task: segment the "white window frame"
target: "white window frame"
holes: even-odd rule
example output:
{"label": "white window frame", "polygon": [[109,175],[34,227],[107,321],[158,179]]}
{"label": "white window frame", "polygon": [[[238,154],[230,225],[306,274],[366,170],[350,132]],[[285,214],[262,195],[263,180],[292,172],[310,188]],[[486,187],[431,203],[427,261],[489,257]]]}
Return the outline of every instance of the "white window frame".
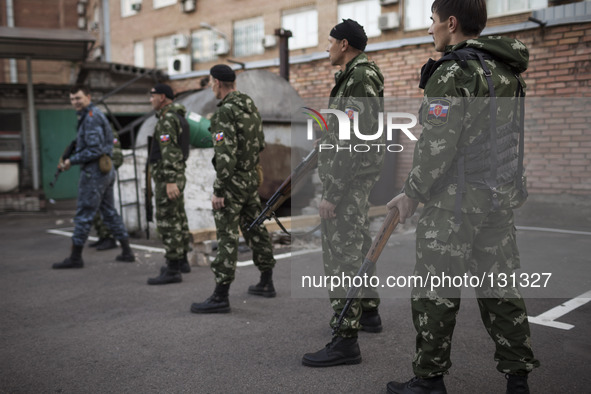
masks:
{"label": "white window frame", "polygon": [[177,0],[153,0],[153,8],[156,9],[165,7],[173,5],[177,3]]}
{"label": "white window frame", "polygon": [[132,16],[138,14],[138,11],[133,10],[131,6],[132,4],[140,2],[141,4],[141,0],[121,0],[120,4],[121,8],[121,17],[127,17]]}
{"label": "white window frame", "polygon": [[[219,38],[219,34],[209,29],[199,29],[191,32],[191,51],[192,61],[197,63],[215,60],[219,57],[215,53],[215,41]],[[203,54],[200,57],[199,54]]]}
{"label": "white window frame", "polygon": [[282,28],[292,32],[292,36],[289,40],[289,49],[293,50],[318,46],[318,11],[313,7],[305,7],[292,10],[283,11],[281,22]]}
{"label": "white window frame", "polygon": [[342,19],[351,19],[357,21],[364,29],[368,37],[376,37],[381,35],[381,31],[378,26],[378,19],[381,13],[381,6],[379,0],[359,0],[351,1],[341,0],[338,4],[338,23],[342,22]]}
{"label": "white window frame", "polygon": [[[262,16],[235,21],[233,28],[233,44],[234,56],[238,57],[256,55],[264,53],[264,48],[262,42],[264,35],[264,20]],[[241,42],[244,38],[245,42]]]}
{"label": "white window frame", "polygon": [[429,28],[432,23],[431,19],[431,7],[434,0],[404,0],[404,31],[420,30]]}
{"label": "white window frame", "polygon": [[[524,0],[525,3],[527,3],[524,7],[520,8],[511,9],[510,5],[515,4],[515,0],[487,0],[487,13],[489,18],[521,13],[526,12],[537,9],[548,8],[548,0]],[[493,10],[491,3],[493,3],[498,6],[500,6],[500,10]]]}
{"label": "white window frame", "polygon": [[154,63],[156,69],[164,70],[168,70],[168,59],[175,54],[175,50],[172,45],[172,35],[156,37],[154,41]]}

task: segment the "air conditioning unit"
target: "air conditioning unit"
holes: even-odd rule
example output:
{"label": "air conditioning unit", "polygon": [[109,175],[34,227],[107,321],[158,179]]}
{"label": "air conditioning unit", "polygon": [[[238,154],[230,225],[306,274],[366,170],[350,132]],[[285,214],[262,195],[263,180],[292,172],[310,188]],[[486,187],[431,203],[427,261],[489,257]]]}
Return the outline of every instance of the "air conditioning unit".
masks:
{"label": "air conditioning unit", "polygon": [[398,3],[398,0],[380,0],[380,5],[382,6],[386,6],[396,4]]}
{"label": "air conditioning unit", "polygon": [[182,0],[181,6],[182,10],[182,12],[186,13],[190,13],[195,11],[196,9],[196,4],[197,0]]}
{"label": "air conditioning unit", "polygon": [[171,37],[171,46],[176,49],[182,49],[187,48],[189,44],[189,40],[188,36],[181,34],[176,34],[172,36]]}
{"label": "air conditioning unit", "polygon": [[141,10],[142,5],[141,1],[135,1],[131,3],[131,8],[132,10],[137,12]]}
{"label": "air conditioning unit", "polygon": [[187,73],[191,71],[191,56],[187,54],[178,55],[172,56],[168,59],[168,75],[175,75],[180,74]]}
{"label": "air conditioning unit", "polygon": [[276,46],[277,44],[277,37],[274,35],[265,35],[262,40],[262,44],[264,48],[271,48]]}
{"label": "air conditioning unit", "polygon": [[398,12],[390,12],[380,15],[378,18],[378,28],[381,30],[389,30],[397,28],[400,26],[400,18]]}
{"label": "air conditioning unit", "polygon": [[230,50],[230,46],[226,38],[219,38],[215,40],[214,45],[214,53],[217,55],[226,55],[228,54]]}

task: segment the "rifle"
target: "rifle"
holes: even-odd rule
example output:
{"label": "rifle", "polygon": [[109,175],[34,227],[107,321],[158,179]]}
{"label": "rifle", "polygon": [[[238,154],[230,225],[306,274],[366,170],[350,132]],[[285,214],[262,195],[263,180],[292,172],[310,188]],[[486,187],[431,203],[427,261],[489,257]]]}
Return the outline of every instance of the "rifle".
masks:
{"label": "rifle", "polygon": [[247,231],[250,231],[253,227],[258,226],[268,219],[274,218],[283,231],[290,236],[290,234],[280,222],[278,218],[276,217],[275,212],[291,195],[292,184],[295,185],[302,180],[304,176],[316,166],[318,154],[317,150],[313,148],[289,176],[279,187],[270,199],[266,202],[266,206],[254,221],[248,227]]}
{"label": "rifle", "polygon": [[[382,251],[396,226],[398,225],[400,217],[398,209],[395,208],[389,211],[365,258],[356,276],[362,277],[373,269],[382,252]],[[353,301],[358,298],[361,287],[352,286],[349,289],[346,296],[347,300],[344,307],[339,316],[336,325],[332,331],[333,337],[337,333]]]}
{"label": "rifle", "polygon": [[[74,152],[76,148],[76,139],[74,139],[66,148],[60,158],[59,162],[60,164],[67,159],[71,157],[71,156]],[[53,181],[52,180],[49,185],[52,189],[53,188],[58,179],[60,174],[65,171],[58,167],[55,173]]]}
{"label": "rifle", "polygon": [[148,240],[150,235],[149,227],[149,223],[153,222],[152,189],[151,178],[150,163],[150,159],[151,147],[153,143],[152,137],[148,137],[148,159],[146,160],[145,171],[145,204],[146,226],[146,236]]}

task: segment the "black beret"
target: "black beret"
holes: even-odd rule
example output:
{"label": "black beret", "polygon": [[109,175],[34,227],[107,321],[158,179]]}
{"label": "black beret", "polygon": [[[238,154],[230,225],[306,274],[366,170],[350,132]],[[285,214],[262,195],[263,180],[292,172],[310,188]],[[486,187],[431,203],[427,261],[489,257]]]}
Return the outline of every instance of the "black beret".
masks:
{"label": "black beret", "polygon": [[214,66],[210,69],[210,73],[212,77],[221,81],[234,82],[236,78],[235,72],[227,65],[219,64]]}
{"label": "black beret", "polygon": [[174,94],[172,89],[169,85],[160,83],[155,85],[152,89],[150,93],[155,94],[163,94],[168,98],[172,100],[174,100]]}
{"label": "black beret", "polygon": [[363,27],[358,23],[351,19],[343,19],[343,21],[332,28],[330,35],[335,38],[339,40],[346,39],[351,46],[359,50],[364,51],[368,39]]}

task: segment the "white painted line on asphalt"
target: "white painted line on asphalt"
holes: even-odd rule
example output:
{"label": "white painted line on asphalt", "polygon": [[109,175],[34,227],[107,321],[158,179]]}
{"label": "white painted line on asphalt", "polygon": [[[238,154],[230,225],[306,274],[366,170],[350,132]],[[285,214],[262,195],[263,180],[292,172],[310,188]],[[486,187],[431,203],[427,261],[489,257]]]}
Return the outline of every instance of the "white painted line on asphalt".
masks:
{"label": "white painted line on asphalt", "polygon": [[[275,259],[278,260],[307,254],[312,253],[320,252],[322,250],[319,248],[315,249],[303,250],[302,251],[285,253],[274,256]],[[165,249],[141,245],[134,244],[130,244],[131,248],[145,251],[161,253],[165,253]],[[74,234],[70,231],[67,231],[55,229],[50,229],[46,231],[51,234],[63,236],[70,237]],[[253,260],[249,260],[242,262],[238,262],[237,265],[239,267],[249,266],[254,264]],[[93,236],[89,236],[88,239],[91,241],[95,241],[99,239]]]}
{"label": "white painted line on asphalt", "polygon": [[[159,248],[141,245],[135,244],[130,244],[130,247],[133,249],[148,251],[148,252],[163,253],[164,255],[165,251],[164,248]],[[55,229],[50,229],[46,231],[51,234],[65,236],[70,237],[74,234],[71,232]],[[91,241],[95,241],[99,239],[93,236],[89,236],[88,239]]]}
{"label": "white painted line on asphalt", "polygon": [[562,304],[545,312],[540,315],[533,317],[528,317],[529,322],[535,324],[542,325],[559,329],[568,330],[574,328],[574,325],[554,321],[557,319],[585,304],[591,301],[591,290]]}
{"label": "white painted line on asphalt", "polygon": [[[315,249],[302,250],[300,251],[294,252],[290,252],[274,256],[275,260],[279,260],[292,257],[321,252],[322,248],[317,248]],[[249,261],[239,262],[237,264],[238,267],[242,267],[251,265],[255,265],[254,264],[253,260],[247,260]]]}
{"label": "white painted line on asphalt", "polygon": [[566,230],[549,228],[533,227],[521,226],[517,226],[515,227],[519,230],[533,231],[548,232],[577,235],[584,235],[591,236],[591,232],[578,231]]}

